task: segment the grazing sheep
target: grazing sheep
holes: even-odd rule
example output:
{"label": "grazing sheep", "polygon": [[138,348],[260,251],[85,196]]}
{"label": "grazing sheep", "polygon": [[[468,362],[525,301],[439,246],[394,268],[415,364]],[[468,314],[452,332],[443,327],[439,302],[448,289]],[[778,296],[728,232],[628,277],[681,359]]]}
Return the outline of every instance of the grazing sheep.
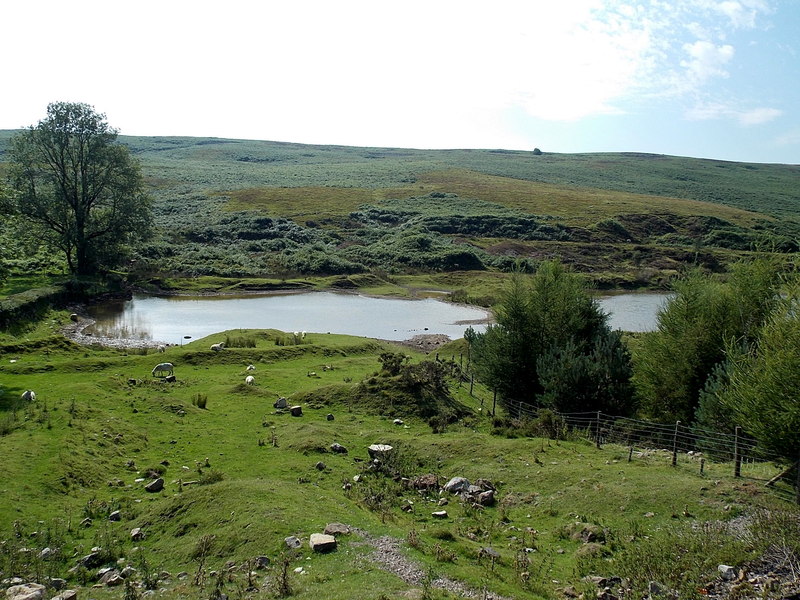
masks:
{"label": "grazing sheep", "polygon": [[253,376],[252,375],[248,375],[245,379],[245,383],[248,385],[253,385],[255,380]]}
{"label": "grazing sheep", "polygon": [[31,390],[27,390],[22,393],[21,398],[22,400],[27,402],[31,402],[36,400],[36,395],[34,391]]}
{"label": "grazing sheep", "polygon": [[218,352],[224,349],[224,342],[214,344],[209,348],[213,351]]}
{"label": "grazing sheep", "polygon": [[166,349],[165,345],[162,344],[157,346],[157,351],[160,353],[164,353]]}
{"label": "grazing sheep", "polygon": [[158,376],[163,377],[165,372],[167,376],[168,375],[173,375],[173,364],[168,362],[164,363],[161,363],[155,366],[152,371],[152,376]]}
{"label": "grazing sheep", "polygon": [[252,364],[251,364],[247,366],[246,370],[249,371],[253,371],[257,368]]}
{"label": "grazing sheep", "polygon": [[314,371],[308,371],[307,374],[308,377],[317,377],[317,373]]}

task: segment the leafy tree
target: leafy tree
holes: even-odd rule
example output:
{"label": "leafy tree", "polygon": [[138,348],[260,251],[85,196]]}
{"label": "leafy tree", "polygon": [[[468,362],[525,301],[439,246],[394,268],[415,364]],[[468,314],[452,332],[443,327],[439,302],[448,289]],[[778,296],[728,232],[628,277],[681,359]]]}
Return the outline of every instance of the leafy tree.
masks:
{"label": "leafy tree", "polygon": [[740,345],[729,348],[729,357],[725,381],[711,392],[722,410],[729,414],[731,421],[739,424],[758,441],[759,446],[769,454],[785,460],[790,463],[798,460],[800,453],[800,400],[800,317],[797,312],[800,301],[800,290],[795,283],[792,290],[781,299],[765,322],[759,333],[757,341],[748,348]]}
{"label": "leafy tree", "polygon": [[607,317],[586,291],[582,280],[576,275],[568,272],[561,263],[548,261],[541,264],[533,278],[515,274],[495,311],[496,325],[489,326],[484,334],[469,330],[466,337],[470,344],[472,360],[478,376],[488,385],[497,390],[502,402],[512,410],[521,403],[532,406],[544,406],[557,410],[602,410],[626,413],[631,411],[630,358],[618,332],[612,332],[607,323]]}
{"label": "leafy tree", "polygon": [[117,131],[108,125],[104,116],[87,104],[58,102],[48,105],[46,118],[13,138],[9,154],[12,184],[16,192],[14,200],[16,211],[37,227],[43,240],[63,253],[71,273],[79,275],[90,275],[102,268],[115,266],[121,262],[130,244],[148,235],[152,224],[151,201],[146,194],[139,166],[131,157],[126,147],[116,143]]}
{"label": "leafy tree", "polygon": [[[765,258],[734,264],[726,281],[719,281],[694,270],[674,284],[675,295],[659,314],[657,331],[644,336],[635,357],[634,382],[646,415],[657,420],[692,422],[699,405],[701,393],[719,364],[726,360],[726,349],[732,344],[747,344],[753,340],[765,318],[779,298],[780,271],[776,263]],[[709,417],[717,411],[707,406],[704,412]]]}

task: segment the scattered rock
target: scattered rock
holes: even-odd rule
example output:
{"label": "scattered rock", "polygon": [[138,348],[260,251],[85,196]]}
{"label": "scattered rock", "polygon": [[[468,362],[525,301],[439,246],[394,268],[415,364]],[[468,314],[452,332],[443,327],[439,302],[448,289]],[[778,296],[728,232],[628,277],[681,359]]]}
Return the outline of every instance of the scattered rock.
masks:
{"label": "scattered rock", "polygon": [[488,490],[477,495],[477,501],[480,505],[485,506],[493,506],[495,503],[495,494],[494,490]]}
{"label": "scattered rock", "polygon": [[279,409],[286,409],[288,405],[287,399],[284,397],[279,397],[277,401],[273,404],[274,408]]}
{"label": "scattered rock", "polygon": [[80,522],[80,526],[86,528],[90,527],[92,524],[92,519],[88,517],[86,517]]}
{"label": "scattered rock", "polygon": [[461,477],[453,477],[446,483],[443,489],[448,492],[455,494],[462,492],[467,491],[470,485],[469,481],[465,478]]}
{"label": "scattered rock", "polygon": [[736,569],[732,566],[722,564],[717,567],[723,580],[730,581],[734,580],[737,576]]}
{"label": "scattered rock", "polygon": [[130,577],[136,573],[136,569],[129,565],[125,567],[124,567],[120,573],[121,576],[126,579]]}
{"label": "scattered rock", "polygon": [[348,453],[348,452],[347,448],[338,443],[333,443],[330,447],[331,451],[335,453],[344,454]]}
{"label": "scattered rock", "polygon": [[326,468],[325,462],[319,461],[315,464],[315,468],[320,471],[324,471]]}
{"label": "scattered rock", "polygon": [[94,551],[89,554],[83,557],[78,560],[78,564],[88,569],[91,569],[98,566],[102,563],[102,559],[101,555],[99,551]]}
{"label": "scattered rock", "polygon": [[49,586],[55,590],[61,590],[65,588],[67,583],[66,579],[58,578],[51,578],[48,582]]}
{"label": "scattered rock", "polygon": [[6,596],[7,600],[41,600],[44,598],[46,589],[44,585],[33,583],[25,583],[9,587],[6,591]]}
{"label": "scattered rock", "polygon": [[54,551],[49,547],[44,547],[39,553],[39,558],[43,560],[46,560],[51,557],[54,553]]}
{"label": "scattered rock", "polygon": [[336,550],[337,544],[336,538],[332,535],[315,533],[310,535],[309,546],[313,551],[322,553]]}
{"label": "scattered rock", "polygon": [[393,424],[396,425],[403,425],[404,423],[405,422],[401,419],[398,418],[393,420]]}
{"label": "scattered rock", "polygon": [[164,479],[159,477],[149,483],[144,487],[147,492],[155,493],[164,490]]}
{"label": "scattered rock", "polygon": [[284,539],[285,543],[289,549],[297,549],[301,547],[302,543],[300,539],[295,536],[289,536]]}
{"label": "scattered rock", "polygon": [[337,536],[338,535],[348,535],[351,533],[351,529],[348,525],[341,523],[334,522],[327,524],[323,532],[324,534],[329,535]]}
{"label": "scattered rock", "polygon": [[302,407],[298,405],[294,405],[289,409],[292,416],[297,417],[302,416]]}
{"label": "scattered rock", "polygon": [[431,513],[434,518],[443,519],[447,518],[448,514],[446,510],[442,510],[438,511],[435,511]]}
{"label": "scattered rock", "polygon": [[112,569],[107,572],[100,578],[99,583],[103,584],[109,587],[114,587],[120,585],[124,582],[124,579],[119,571],[115,569]]}
{"label": "scattered rock", "polygon": [[270,559],[266,556],[260,556],[254,559],[255,569],[261,570],[266,569],[270,563]]}
{"label": "scattered rock", "polygon": [[140,541],[144,539],[145,535],[141,528],[136,528],[132,529],[130,533],[130,537],[132,541]]}
{"label": "scattered rock", "polygon": [[393,446],[386,444],[373,444],[368,447],[368,453],[371,459],[382,459],[393,451]]}
{"label": "scattered rock", "polygon": [[110,521],[120,521],[121,519],[121,514],[119,510],[117,510],[110,513],[109,518]]}
{"label": "scattered rock", "polygon": [[167,382],[173,383],[176,382],[176,377],[173,375],[167,375],[164,380]]}
{"label": "scattered rock", "polygon": [[51,600],[77,600],[78,596],[77,590],[66,590],[58,595],[53,597]]}
{"label": "scattered rock", "polygon": [[430,491],[437,490],[439,486],[438,477],[434,474],[426,474],[415,477],[411,480],[410,485],[413,489],[424,491]]}
{"label": "scattered rock", "polygon": [[335,418],[333,414],[329,413],[326,416],[327,421],[333,421]]}

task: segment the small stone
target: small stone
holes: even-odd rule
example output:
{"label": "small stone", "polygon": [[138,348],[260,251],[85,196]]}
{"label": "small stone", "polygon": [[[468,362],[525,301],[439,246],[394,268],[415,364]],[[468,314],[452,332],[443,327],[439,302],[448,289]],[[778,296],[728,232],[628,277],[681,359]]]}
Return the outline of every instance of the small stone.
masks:
{"label": "small stone", "polygon": [[393,424],[396,425],[403,425],[404,423],[405,422],[401,419],[398,418],[393,420]]}
{"label": "small stone", "polygon": [[382,457],[387,455],[393,451],[393,446],[386,444],[373,444],[368,447],[368,453],[371,459],[378,459]]}
{"label": "small stone", "polygon": [[132,541],[140,541],[144,539],[145,535],[141,528],[136,528],[132,529],[130,533],[130,537]]}
{"label": "small stone", "polygon": [[121,576],[126,579],[130,577],[136,573],[136,569],[129,565],[125,567],[124,567],[120,573]]}
{"label": "small stone", "polygon": [[284,540],[288,548],[292,549],[296,549],[302,547],[302,543],[298,537],[294,536],[288,536]]}
{"label": "small stone", "polygon": [[80,526],[86,528],[90,527],[92,524],[92,519],[88,517],[86,517],[80,522]]}
{"label": "small stone", "polygon": [[164,478],[157,478],[145,486],[145,489],[147,492],[154,493],[164,490]]}
{"label": "small stone", "polygon": [[333,421],[335,418],[333,414],[328,413],[326,416],[327,421]]}
{"label": "small stone", "polygon": [[332,535],[315,533],[310,535],[309,546],[315,552],[320,552],[320,553],[332,551],[336,549],[337,543],[336,538]]}
{"label": "small stone", "polygon": [[67,583],[66,579],[58,578],[51,578],[48,583],[54,590],[61,590],[65,588]]}
{"label": "small stone", "polygon": [[448,514],[446,510],[442,510],[438,511],[435,511],[431,513],[434,518],[443,519],[447,518]]}
{"label": "small stone", "polygon": [[325,462],[319,461],[315,464],[315,468],[320,471],[324,471],[326,468]]}
{"label": "small stone", "polygon": [[722,564],[717,567],[723,580],[730,581],[736,579],[737,575],[736,569],[732,566]]}
{"label": "small stone", "polygon": [[77,600],[78,596],[77,590],[66,590],[58,595],[53,597],[51,600]]}
{"label": "small stone", "polygon": [[297,417],[302,416],[302,407],[298,405],[294,405],[296,406],[293,406],[289,409],[292,416]]}
{"label": "small stone", "polygon": [[651,518],[655,516],[656,515],[652,512],[648,512],[644,514],[644,517],[649,518]]}
{"label": "small stone", "polygon": [[109,518],[110,521],[120,521],[121,519],[121,514],[119,510],[117,510],[110,513]]}
{"label": "small stone", "polygon": [[261,570],[266,569],[270,563],[270,559],[266,556],[260,556],[255,559],[254,564],[255,562],[255,568]]}
{"label": "small stone", "polygon": [[286,409],[288,405],[287,400],[285,397],[279,397],[277,401],[273,404],[274,408],[279,409]]}
{"label": "small stone", "polygon": [[331,451],[335,453],[344,454],[345,454],[349,451],[345,447],[338,443],[333,443],[330,447]]}

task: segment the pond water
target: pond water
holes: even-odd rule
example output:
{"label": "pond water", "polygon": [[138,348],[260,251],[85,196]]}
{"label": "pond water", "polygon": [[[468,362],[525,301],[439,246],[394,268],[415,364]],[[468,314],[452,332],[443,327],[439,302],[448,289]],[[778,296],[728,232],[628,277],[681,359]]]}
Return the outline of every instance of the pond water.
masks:
{"label": "pond water", "polygon": [[[163,297],[136,295],[132,300],[107,303],[90,307],[90,316],[97,322],[84,331],[96,337],[123,338],[178,344],[222,331],[234,329],[278,329],[284,331],[330,332],[390,340],[405,340],[419,334],[444,334],[455,340],[462,337],[467,327],[472,326],[479,331],[484,331],[489,314],[481,309],[432,299],[409,300],[324,292],[307,293],[237,296],[191,297]],[[668,295],[662,294],[627,293],[598,298],[603,309],[610,314],[611,328],[629,331],[647,331],[655,328],[657,311]]]}
{"label": "pond water", "polygon": [[405,340],[419,334],[444,334],[453,339],[463,337],[464,332],[470,325],[482,331],[488,319],[488,311],[432,299],[408,300],[325,292],[309,292],[293,294],[274,294],[261,296],[171,297],[136,296],[130,301],[108,303],[91,307],[90,315],[97,323],[84,331],[96,337],[125,338],[156,341],[179,344],[188,337],[195,339],[226,330],[243,328],[338,333],[390,340]]}
{"label": "pond water", "polygon": [[622,293],[608,296],[598,297],[601,306],[605,312],[609,314],[609,323],[612,329],[620,329],[631,332],[639,332],[652,331],[656,329],[658,310],[662,308],[667,300],[672,295],[664,293]]}

